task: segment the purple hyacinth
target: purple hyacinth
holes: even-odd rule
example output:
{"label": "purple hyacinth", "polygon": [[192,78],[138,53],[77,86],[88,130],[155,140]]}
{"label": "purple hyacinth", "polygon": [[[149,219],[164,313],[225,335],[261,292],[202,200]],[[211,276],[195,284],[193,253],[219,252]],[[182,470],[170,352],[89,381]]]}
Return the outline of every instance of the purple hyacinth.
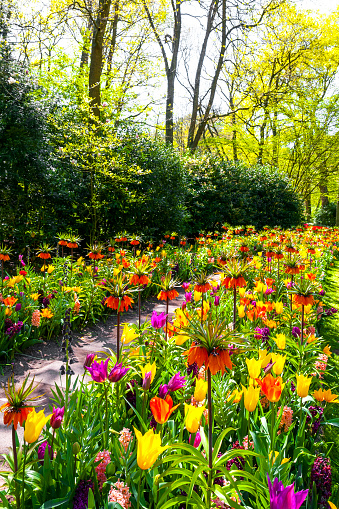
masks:
{"label": "purple hyacinth", "polygon": [[132,379],[127,385],[127,387],[130,389],[126,392],[125,397],[128,402],[129,402],[132,407],[136,408],[136,391],[134,388],[137,384],[136,380]]}
{"label": "purple hyacinth", "polygon": [[44,297],[42,300],[42,305],[45,309],[46,308],[48,307],[50,303],[50,299],[48,297]]}
{"label": "purple hyacinth", "polygon": [[14,323],[9,327],[5,330],[5,334],[9,336],[9,339],[13,338],[15,334],[19,334],[23,326],[23,322],[21,321],[16,322],[18,323]]}
{"label": "purple hyacinth", "polygon": [[294,483],[288,486],[284,487],[277,477],[273,480],[273,486],[268,473],[267,475],[270,498],[270,509],[299,509],[303,503],[307,496],[309,490],[304,490],[294,493]]}
{"label": "purple hyacinth", "polygon": [[314,481],[316,487],[318,498],[318,509],[324,509],[328,507],[328,500],[332,493],[331,487],[332,483],[332,474],[331,469],[330,460],[319,455],[315,460],[311,472],[311,476],[310,485],[312,486]]}
{"label": "purple hyacinth", "polygon": [[107,357],[106,361],[102,361],[101,363],[94,361],[90,367],[85,366],[85,369],[88,370],[91,375],[92,378],[95,382],[102,383],[107,379],[108,375],[107,370],[109,359]]}
{"label": "purple hyacinth", "polygon": [[154,429],[152,430],[156,430],[157,424],[156,420],[155,419],[153,415],[150,421],[150,427]]}
{"label": "purple hyacinth", "polygon": [[129,370],[130,369],[129,367],[125,368],[122,367],[122,363],[116,363],[114,367],[112,369],[108,376],[109,381],[112,382],[117,382],[121,380]]}
{"label": "purple hyacinth", "polygon": [[77,486],[73,500],[73,509],[87,509],[88,505],[88,496],[89,490],[90,488],[93,492],[94,490],[94,486],[92,481],[90,480],[87,481],[81,480]]}
{"label": "purple hyacinth", "polygon": [[313,421],[312,432],[312,434],[316,434],[318,431],[321,424],[323,417],[324,408],[320,406],[310,406],[309,409],[310,414],[311,413],[312,417],[308,415],[306,417],[306,424],[308,424],[312,421]]}
{"label": "purple hyacinth", "polygon": [[188,377],[192,372],[193,376],[193,377],[197,377],[199,372],[199,368],[196,362],[187,365],[187,373]]}
{"label": "purple hyacinth", "polygon": [[166,319],[168,315],[167,315],[163,312],[158,315],[156,311],[154,309],[151,318],[151,325],[156,329],[160,329],[164,327],[166,323]]}
{"label": "purple hyacinth", "polygon": [[[235,465],[236,469],[239,470],[243,470],[243,467],[245,463],[245,459],[241,456],[237,456],[227,461],[226,466],[227,470],[231,470],[232,466]],[[231,449],[240,449],[244,450],[245,448],[239,444],[238,440],[233,444]]]}
{"label": "purple hyacinth", "polygon": [[174,392],[184,387],[186,381],[185,377],[180,375],[180,371],[174,375],[170,380],[168,383],[168,388],[169,392]]}

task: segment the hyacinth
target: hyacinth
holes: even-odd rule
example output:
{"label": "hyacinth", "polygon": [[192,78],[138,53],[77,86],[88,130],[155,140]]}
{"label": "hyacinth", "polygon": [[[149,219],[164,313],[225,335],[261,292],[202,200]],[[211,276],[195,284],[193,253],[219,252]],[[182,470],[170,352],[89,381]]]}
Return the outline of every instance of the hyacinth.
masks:
{"label": "hyacinth", "polygon": [[90,488],[93,492],[94,490],[94,486],[92,481],[90,480],[84,481],[86,480],[81,480],[77,486],[73,500],[73,509],[87,509],[88,505],[88,496],[89,490]]}
{"label": "hyacinth", "polygon": [[119,439],[120,444],[124,447],[125,452],[127,452],[128,447],[130,443],[133,439],[133,435],[131,431],[127,428],[124,428],[120,431],[119,436],[120,434]]}
{"label": "hyacinth", "polygon": [[110,452],[106,450],[105,450],[98,453],[95,459],[96,463],[100,461],[100,462],[95,468],[99,485],[99,489],[102,490],[102,488],[105,481],[106,483],[107,478],[105,474],[106,468],[106,467],[110,462],[111,461]]}
{"label": "hyacinth", "polygon": [[[243,467],[245,463],[245,459],[241,456],[237,456],[227,461],[226,466],[227,470],[231,471],[233,464],[237,470],[243,470]],[[245,447],[240,445],[238,440],[232,445],[231,449],[240,449],[244,451]]]}
{"label": "hyacinth", "polygon": [[37,327],[41,326],[40,325],[40,312],[39,310],[35,310],[32,315],[31,321],[31,325]]}
{"label": "hyacinth", "polygon": [[129,509],[131,506],[130,500],[131,494],[129,490],[129,487],[119,480],[111,487],[108,497],[108,501],[111,502],[117,502],[121,505],[123,509]]}
{"label": "hyacinth", "polygon": [[[290,407],[286,406],[284,406],[284,407],[279,427],[280,432],[282,431],[280,430],[287,432],[292,424],[293,416],[293,411]],[[281,408],[280,406],[278,410],[277,416],[280,414]]]}
{"label": "hyacinth", "polygon": [[5,334],[9,336],[9,340],[10,339],[16,334],[18,334],[20,333],[23,326],[23,322],[21,321],[16,322],[18,323],[13,323],[13,325],[12,325],[5,330]]}
{"label": "hyacinth", "polygon": [[327,503],[332,493],[331,484],[332,486],[332,474],[331,469],[330,460],[319,455],[315,460],[311,472],[311,476],[310,485],[312,486],[314,481],[316,487],[318,498],[318,509],[324,509],[328,507]]}
{"label": "hyacinth", "polygon": [[[193,364],[188,364],[187,367],[187,373],[188,377],[192,372],[193,377],[198,377],[199,370],[198,366],[195,361]],[[203,369],[203,368],[204,367],[200,368]]]}
{"label": "hyacinth", "polygon": [[309,424],[313,418],[312,434],[316,434],[318,432],[320,425],[321,427],[321,423],[323,416],[324,408],[320,406],[310,406],[309,409],[310,414],[311,412],[312,418],[308,415],[306,417],[306,424]]}

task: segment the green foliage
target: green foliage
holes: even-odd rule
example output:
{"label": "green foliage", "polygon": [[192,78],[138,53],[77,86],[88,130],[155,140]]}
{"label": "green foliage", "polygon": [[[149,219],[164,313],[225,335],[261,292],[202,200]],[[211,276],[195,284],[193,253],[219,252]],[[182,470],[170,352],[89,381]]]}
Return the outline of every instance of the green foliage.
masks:
{"label": "green foliage", "polygon": [[218,222],[226,222],[231,225],[252,224],[258,229],[266,225],[273,226],[277,225],[287,228],[298,224],[302,219],[302,206],[300,201],[289,185],[288,180],[278,172],[263,166],[246,167],[244,164],[231,162],[217,158],[201,160],[188,160],[187,167],[190,177],[190,193],[188,201],[188,210],[191,216],[190,227],[191,232],[206,229],[214,229]]}
{"label": "green foliage", "polygon": [[328,206],[319,209],[316,213],[314,217],[314,221],[313,221],[315,225],[330,226],[330,227],[335,226],[336,220],[336,203],[329,203]]}

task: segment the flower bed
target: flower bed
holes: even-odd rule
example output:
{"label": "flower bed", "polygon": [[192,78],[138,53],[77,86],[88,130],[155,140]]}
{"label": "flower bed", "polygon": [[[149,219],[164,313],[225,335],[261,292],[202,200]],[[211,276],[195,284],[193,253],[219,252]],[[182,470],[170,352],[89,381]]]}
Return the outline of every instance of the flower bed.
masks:
{"label": "flower bed", "polygon": [[[112,308],[118,315],[117,352],[103,352],[101,359],[88,354],[81,379],[74,380],[66,363],[66,389],[55,388],[53,412],[48,417],[34,409],[34,385],[27,382],[19,389],[10,380],[7,389],[7,402],[3,407],[5,424],[13,427],[13,452],[6,458],[14,474],[3,474],[8,484],[6,493],[14,496],[13,507],[38,508],[58,507],[71,508],[228,508],[269,509],[327,508],[331,492],[331,470],[322,433],[323,426],[338,426],[338,419],[326,417],[339,398],[325,382],[332,352],[317,332],[318,321],[336,312],[334,308],[324,309],[322,284],[326,269],[337,256],[338,230],[302,228],[296,231],[265,230],[259,233],[244,228],[225,232],[224,237],[200,236],[195,247],[163,245],[153,251],[150,246],[142,252],[118,248],[110,258],[92,259],[90,265],[59,258],[43,266],[42,276],[26,266],[24,272],[4,281],[1,311],[6,322],[2,340],[12,340],[15,349],[44,335],[49,338],[63,326],[65,354],[69,351],[69,328],[106,315]],[[141,292],[154,292],[167,303],[176,296],[179,283],[185,288],[185,301],[171,321],[166,313],[156,314],[146,323],[122,324],[123,314],[133,303],[140,309]],[[24,441],[20,448],[14,438],[17,425],[25,426]],[[0,495],[5,507],[10,507],[3,491]]]}

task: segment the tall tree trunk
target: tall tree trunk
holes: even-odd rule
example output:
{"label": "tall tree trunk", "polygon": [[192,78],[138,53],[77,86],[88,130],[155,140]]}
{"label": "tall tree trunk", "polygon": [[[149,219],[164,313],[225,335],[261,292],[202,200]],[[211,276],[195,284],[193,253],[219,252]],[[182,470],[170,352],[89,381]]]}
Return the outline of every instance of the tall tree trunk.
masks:
{"label": "tall tree trunk", "polygon": [[97,18],[94,24],[92,40],[89,79],[89,96],[91,100],[91,106],[94,114],[98,119],[100,116],[100,105],[101,101],[100,82],[102,70],[103,52],[103,43],[106,26],[111,4],[111,0],[99,0],[99,6]]}
{"label": "tall tree trunk", "polygon": [[321,195],[321,206],[322,208],[326,208],[329,204],[328,191],[328,189],[326,181],[322,181],[324,182],[321,184],[319,184],[319,187]]}
{"label": "tall tree trunk", "polygon": [[107,58],[107,70],[106,89],[108,89],[111,83],[111,77],[112,67],[113,55],[115,50],[117,38],[117,30],[119,18],[119,0],[116,0],[114,4],[114,13],[112,22],[111,37],[109,52]]}
{"label": "tall tree trunk", "polygon": [[237,140],[236,119],[236,114],[234,111],[234,104],[233,89],[233,85],[234,83],[232,81],[232,87],[230,93],[230,107],[233,112],[231,116],[231,123],[233,128],[232,135],[232,143],[233,155],[233,159],[235,162],[238,161],[237,144]]}

